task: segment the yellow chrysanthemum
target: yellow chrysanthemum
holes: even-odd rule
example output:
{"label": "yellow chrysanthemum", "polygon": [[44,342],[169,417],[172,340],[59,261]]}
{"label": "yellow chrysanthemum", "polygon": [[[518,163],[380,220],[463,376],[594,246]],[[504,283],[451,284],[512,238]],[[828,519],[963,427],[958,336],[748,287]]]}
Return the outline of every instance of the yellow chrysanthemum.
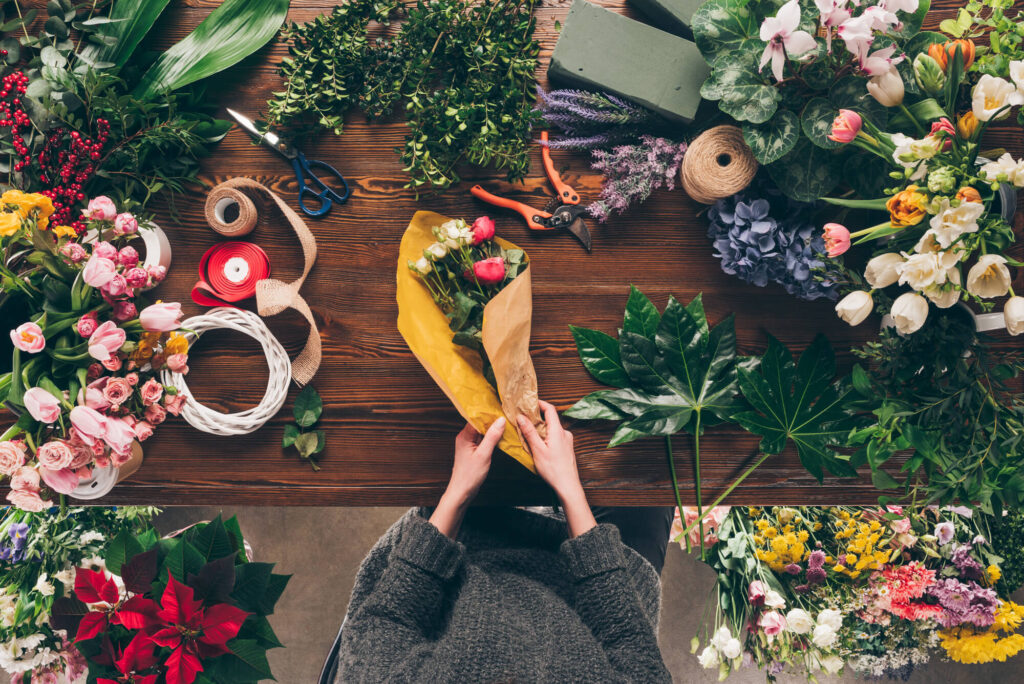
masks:
{"label": "yellow chrysanthemum", "polygon": [[999,567],[991,563],[986,569],[986,575],[988,579],[990,584],[994,584],[1000,580],[1001,576],[1001,571]]}
{"label": "yellow chrysanthemum", "polygon": [[20,215],[15,213],[0,213],[0,237],[10,237],[19,231],[22,226],[22,220]]}
{"label": "yellow chrysanthemum", "polygon": [[176,332],[172,332],[164,345],[164,353],[168,356],[176,354],[185,354],[188,350],[188,341],[186,337]]}

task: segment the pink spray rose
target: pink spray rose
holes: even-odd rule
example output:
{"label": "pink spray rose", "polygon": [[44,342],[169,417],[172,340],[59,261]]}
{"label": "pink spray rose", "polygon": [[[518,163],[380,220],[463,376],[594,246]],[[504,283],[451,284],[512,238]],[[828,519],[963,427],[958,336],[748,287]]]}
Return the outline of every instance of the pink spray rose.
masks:
{"label": "pink spray rose", "polygon": [[786,625],[785,617],[780,613],[776,611],[770,611],[763,614],[758,621],[758,625],[763,628],[765,634],[771,637],[775,636],[782,632]]}
{"label": "pink spray rose", "polygon": [[139,228],[137,220],[132,214],[126,212],[117,215],[114,219],[114,226],[115,234],[120,235],[128,235],[135,234]]}
{"label": "pink spray rose", "polygon": [[126,300],[121,300],[114,303],[112,307],[112,317],[119,322],[124,322],[132,319],[137,316],[137,308],[133,302]]}
{"label": "pink spray rose", "polygon": [[134,387],[138,385],[139,379],[138,373],[133,372],[129,373],[125,376],[125,380],[126,380],[130,386]]}
{"label": "pink spray rose", "polygon": [[107,284],[114,277],[117,268],[115,263],[109,258],[99,257],[94,254],[86,264],[82,272],[83,280],[92,287],[99,288]]}
{"label": "pink spray rose", "polygon": [[492,285],[500,283],[504,280],[506,271],[504,261],[502,257],[492,257],[477,262],[473,264],[473,270],[472,274],[467,274],[467,279],[472,280],[475,278],[481,285]]}
{"label": "pink spray rose", "polygon": [[25,491],[26,490],[38,490],[40,485],[40,477],[35,468],[28,466],[23,466],[16,471],[11,477],[11,481],[10,485],[13,490]]}
{"label": "pink spray rose", "polygon": [[33,322],[26,322],[10,332],[11,341],[17,349],[29,353],[37,353],[41,351],[45,348],[46,342],[42,330],[39,325]]}
{"label": "pink spray rose", "polygon": [[70,413],[70,421],[79,438],[86,444],[90,446],[96,444],[98,440],[102,439],[106,433],[107,423],[106,417],[94,409],[87,406],[75,406]]}
{"label": "pink spray rose", "polygon": [[153,283],[160,283],[165,279],[167,272],[166,266],[158,265],[146,266],[146,270]]}
{"label": "pink spray rose", "polygon": [[184,374],[188,373],[189,369],[187,365],[188,357],[186,354],[173,354],[166,359],[166,365],[172,372],[176,372]]}
{"label": "pink spray rose", "polygon": [[748,588],[748,602],[755,607],[763,605],[767,591],[764,583],[760,580],[756,580],[751,582]]}
{"label": "pink spray rose", "polygon": [[118,327],[114,321],[106,321],[98,327],[90,337],[88,343],[88,349],[90,356],[102,362],[118,352],[126,340],[126,334],[124,330]]}
{"label": "pink spray rose", "polygon": [[75,455],[73,460],[68,469],[77,470],[81,469],[93,461],[95,455],[90,447],[82,442],[77,436],[73,436],[68,442],[69,447],[71,448]]}
{"label": "pink spray rose", "polygon": [[175,416],[179,415],[186,400],[186,396],[180,393],[173,395],[167,394],[164,398],[164,406],[167,412]]}
{"label": "pink spray rose", "polygon": [[125,246],[118,251],[117,261],[119,265],[126,269],[130,269],[136,267],[139,261],[139,255],[136,249],[131,246]]}
{"label": "pink spray rose", "polygon": [[838,257],[848,251],[851,246],[851,237],[848,229],[843,225],[836,223],[827,223],[823,228],[823,235],[828,256],[832,258]]}
{"label": "pink spray rose", "polygon": [[132,396],[133,392],[132,388],[125,378],[115,377],[109,379],[103,389],[103,395],[113,409],[117,409]]}
{"label": "pink spray rose", "polygon": [[0,473],[9,477],[14,475],[21,467],[25,465],[26,457],[26,452],[23,442],[12,440],[0,442]]}
{"label": "pink spray rose", "polygon": [[117,214],[116,205],[109,197],[101,195],[91,199],[88,203],[87,208],[83,213],[84,217],[91,220],[113,220]]}
{"label": "pink spray rose", "polygon": [[495,234],[495,225],[492,219],[487,216],[481,216],[476,219],[472,225],[473,237],[473,244],[478,245],[493,238]]}
{"label": "pink spray rose", "polygon": [[52,502],[42,500],[37,490],[16,490],[12,489],[6,496],[7,500],[16,507],[27,512],[38,513],[52,506]]}
{"label": "pink spray rose", "polygon": [[101,362],[105,369],[111,372],[116,372],[120,370],[122,366],[122,359],[118,356],[112,356],[107,359]]}
{"label": "pink spray rose", "polygon": [[145,419],[152,425],[158,425],[164,422],[166,418],[166,409],[158,404],[149,405],[145,410]]}
{"label": "pink spray rose", "polygon": [[94,333],[99,325],[96,312],[92,311],[82,316],[75,325],[76,330],[81,337],[88,338]]}
{"label": "pink spray rose", "polygon": [[128,291],[128,284],[124,276],[118,273],[113,276],[108,282],[101,287],[103,294],[110,298],[116,298],[125,295]]}
{"label": "pink spray rose", "polygon": [[153,426],[146,421],[138,421],[133,427],[135,437],[138,441],[143,442],[153,435]]}
{"label": "pink spray rose", "polygon": [[42,423],[51,424],[57,421],[61,414],[61,403],[55,396],[48,391],[40,387],[34,387],[24,392],[23,402],[32,418]]}
{"label": "pink spray rose", "polygon": [[857,112],[847,109],[841,109],[833,122],[831,134],[827,137],[833,141],[846,144],[852,142],[860,131],[863,124],[863,120]]}
{"label": "pink spray rose", "polygon": [[144,405],[149,406],[155,404],[160,401],[164,391],[163,385],[154,378],[151,378],[138,389]]}
{"label": "pink spray rose", "polygon": [[61,249],[61,254],[71,262],[74,263],[79,263],[85,259],[88,255],[85,249],[80,243],[74,242],[67,242]]}
{"label": "pink spray rose", "polygon": [[52,440],[39,446],[36,453],[36,459],[42,467],[52,470],[60,470],[69,466],[74,459],[74,453],[70,447],[62,440]]}
{"label": "pink spray rose", "polygon": [[107,259],[115,262],[116,263],[118,252],[117,248],[112,244],[108,242],[98,242],[93,247],[93,256]]}
{"label": "pink spray rose", "polygon": [[165,303],[161,302],[147,307],[139,313],[139,320],[143,328],[150,332],[169,332],[180,328],[180,318],[182,314],[180,303]]}

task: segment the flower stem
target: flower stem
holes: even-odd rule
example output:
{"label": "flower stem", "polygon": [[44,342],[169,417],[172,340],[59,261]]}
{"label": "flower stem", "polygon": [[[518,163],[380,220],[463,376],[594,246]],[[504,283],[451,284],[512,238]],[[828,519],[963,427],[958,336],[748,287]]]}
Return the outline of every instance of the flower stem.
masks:
{"label": "flower stem", "polygon": [[917,130],[922,136],[926,134],[926,132],[923,127],[906,106],[906,105],[901,102],[899,106],[901,110],[913,124]]}
{"label": "flower stem", "polygon": [[[681,525],[685,520],[674,461],[671,435],[665,437],[666,443],[666,449],[670,474],[673,486],[677,509],[680,517]],[[686,541],[686,547],[688,554],[690,551],[690,546],[688,537],[684,534],[683,537]]]}
{"label": "flower stem", "polygon": [[696,414],[696,422],[694,435],[695,455],[695,467],[696,489],[697,510],[699,530],[699,543],[701,555],[701,560],[705,561],[705,536],[703,522],[704,515],[702,505],[702,486],[700,470],[700,445],[701,423],[701,414],[698,410]]}
{"label": "flower stem", "polygon": [[[762,454],[760,459],[749,468],[738,478],[709,506],[708,510],[712,510],[716,507],[740,484],[768,458],[769,454]],[[699,520],[692,523],[683,530],[683,535],[686,535],[699,522],[703,520],[703,515]]]}

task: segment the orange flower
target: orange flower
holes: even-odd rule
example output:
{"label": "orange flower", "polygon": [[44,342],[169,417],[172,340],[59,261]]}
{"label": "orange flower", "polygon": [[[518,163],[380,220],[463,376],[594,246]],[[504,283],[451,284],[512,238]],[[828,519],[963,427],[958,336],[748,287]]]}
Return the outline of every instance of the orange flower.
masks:
{"label": "orange flower", "polygon": [[960,116],[957,122],[957,129],[961,137],[968,139],[972,137],[978,125],[978,120],[973,111],[969,111]]}
{"label": "orange flower", "polygon": [[886,205],[890,212],[892,225],[899,227],[911,226],[920,223],[926,214],[925,210],[926,196],[918,191],[918,186],[910,185],[904,190],[891,197]]}
{"label": "orange flower", "polygon": [[937,61],[944,71],[946,70],[949,62],[955,55],[958,45],[962,53],[965,71],[970,68],[974,61],[976,52],[974,42],[969,39],[958,39],[949,41],[943,44],[935,43],[929,46],[928,53],[931,57]]}
{"label": "orange flower", "polygon": [[963,202],[970,202],[981,203],[982,201],[980,194],[974,187],[965,186],[958,191],[956,197],[959,200]]}

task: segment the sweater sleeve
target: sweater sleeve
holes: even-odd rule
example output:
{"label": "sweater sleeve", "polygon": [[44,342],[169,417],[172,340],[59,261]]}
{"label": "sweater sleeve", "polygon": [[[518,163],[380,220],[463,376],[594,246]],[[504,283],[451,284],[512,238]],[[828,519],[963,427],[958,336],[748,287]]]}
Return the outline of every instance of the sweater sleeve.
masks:
{"label": "sweater sleeve", "polygon": [[645,614],[634,586],[626,570],[626,558],[618,530],[614,525],[601,524],[582,535],[564,542],[561,547],[561,553],[566,559],[575,584],[575,607],[581,618],[602,646],[611,666],[630,682],[672,682],[662,659],[654,626]]}
{"label": "sweater sleeve", "polygon": [[339,681],[415,681],[425,674],[422,670],[430,660],[433,639],[443,623],[445,600],[445,585],[462,566],[464,547],[444,535],[428,521],[419,516],[409,516],[402,526],[385,568],[374,588],[355,612],[348,617],[344,627]]}

